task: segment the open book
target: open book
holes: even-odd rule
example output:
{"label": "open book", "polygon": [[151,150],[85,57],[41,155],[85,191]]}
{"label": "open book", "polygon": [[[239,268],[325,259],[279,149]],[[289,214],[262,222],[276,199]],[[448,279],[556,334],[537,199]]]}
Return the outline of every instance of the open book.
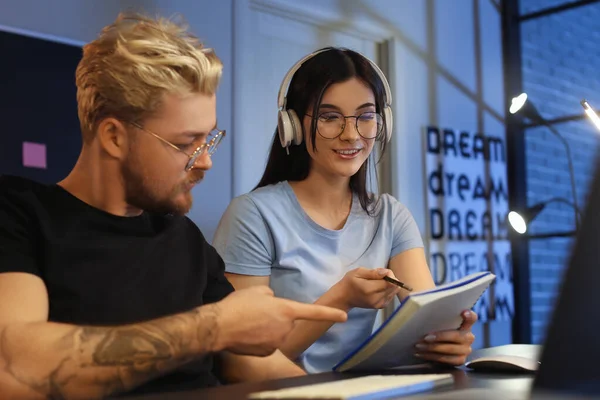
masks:
{"label": "open book", "polygon": [[386,369],[423,363],[423,361],[413,356],[416,351],[414,346],[426,335],[432,332],[459,328],[462,322],[461,312],[472,308],[494,279],[495,275],[489,272],[479,272],[429,290],[411,293],[392,314],[362,345],[354,349],[333,368],[334,371],[341,371],[354,370],[358,371]]}

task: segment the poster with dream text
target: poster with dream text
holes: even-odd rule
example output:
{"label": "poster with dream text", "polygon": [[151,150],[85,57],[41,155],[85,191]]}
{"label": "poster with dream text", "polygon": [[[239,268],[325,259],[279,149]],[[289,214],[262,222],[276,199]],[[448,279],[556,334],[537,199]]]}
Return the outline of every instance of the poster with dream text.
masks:
{"label": "poster with dream text", "polygon": [[495,281],[474,307],[481,321],[498,320],[510,320],[514,314],[514,302],[510,244],[507,233],[508,195],[506,165],[506,149],[504,137],[458,130],[428,126],[424,131],[424,162],[427,218],[426,241],[429,265],[436,284],[451,282],[469,274],[480,271],[491,271],[497,276]]}

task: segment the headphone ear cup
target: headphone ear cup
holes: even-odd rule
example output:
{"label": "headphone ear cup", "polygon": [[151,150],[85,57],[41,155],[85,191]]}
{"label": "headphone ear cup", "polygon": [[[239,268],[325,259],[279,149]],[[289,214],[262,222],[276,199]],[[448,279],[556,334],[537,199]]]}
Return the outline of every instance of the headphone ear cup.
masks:
{"label": "headphone ear cup", "polygon": [[301,144],[303,140],[302,127],[298,117],[293,110],[282,110],[278,112],[278,131],[280,140],[282,147],[286,148],[293,144],[297,145]]}
{"label": "headphone ear cup", "polygon": [[385,122],[386,136],[386,141],[390,141],[392,136],[393,122],[393,114],[391,108],[392,107],[386,106],[383,111],[384,113]]}
{"label": "headphone ear cup", "polygon": [[292,128],[292,134],[291,138],[294,145],[298,145],[302,143],[303,139],[303,131],[301,123],[297,115],[294,110],[287,110],[288,115],[291,122]]}
{"label": "headphone ear cup", "polygon": [[280,140],[282,147],[286,148],[290,146],[293,138],[293,124],[291,120],[287,111],[283,110],[278,112],[278,132]]}

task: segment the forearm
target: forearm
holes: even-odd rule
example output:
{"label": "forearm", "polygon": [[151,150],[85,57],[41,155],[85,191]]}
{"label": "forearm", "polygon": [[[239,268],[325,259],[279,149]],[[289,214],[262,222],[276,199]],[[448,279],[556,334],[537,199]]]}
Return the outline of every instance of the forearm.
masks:
{"label": "forearm", "polygon": [[400,253],[391,258],[388,266],[398,280],[407,284],[413,288],[412,292],[401,290],[398,297],[400,301],[404,301],[405,298],[412,293],[435,288],[436,286],[427,263],[423,248],[414,248]]}
{"label": "forearm", "polygon": [[[322,336],[334,323],[328,322],[297,320],[294,325],[293,329],[287,337],[280,349],[289,359],[296,360],[303,351],[304,351]],[[345,312],[348,312],[350,308],[344,300],[338,286],[334,285],[331,289],[321,296],[314,304],[324,305],[340,309]]]}
{"label": "forearm", "polygon": [[229,383],[248,382],[255,381],[253,382],[275,379],[279,379],[306,375],[306,372],[300,367],[291,361],[284,355],[279,350],[266,357],[260,357],[239,355],[226,352],[220,353],[221,376]]}
{"label": "forearm", "polygon": [[143,323],[113,327],[89,327],[45,322],[16,324],[0,327],[0,398],[97,398],[130,390],[191,360],[215,350],[215,339],[217,335],[217,324],[218,306],[210,305],[188,312]]}

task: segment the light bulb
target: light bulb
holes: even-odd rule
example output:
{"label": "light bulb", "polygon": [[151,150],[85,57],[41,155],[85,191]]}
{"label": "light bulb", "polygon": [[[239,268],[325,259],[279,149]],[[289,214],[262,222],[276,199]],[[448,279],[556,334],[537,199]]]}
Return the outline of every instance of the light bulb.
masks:
{"label": "light bulb", "polygon": [[512,212],[509,212],[508,217],[509,222],[513,228],[517,233],[522,234],[526,232],[527,230],[527,225],[523,217],[518,213],[514,211],[510,211]]}
{"label": "light bulb", "polygon": [[585,99],[583,99],[582,101],[581,99],[581,104],[583,107],[585,111],[588,116],[599,130],[600,130],[600,118]]}
{"label": "light bulb", "polygon": [[526,93],[522,93],[518,96],[513,98],[511,102],[511,107],[510,105],[509,112],[512,114],[514,114],[520,110],[523,106],[527,100],[527,95]]}

